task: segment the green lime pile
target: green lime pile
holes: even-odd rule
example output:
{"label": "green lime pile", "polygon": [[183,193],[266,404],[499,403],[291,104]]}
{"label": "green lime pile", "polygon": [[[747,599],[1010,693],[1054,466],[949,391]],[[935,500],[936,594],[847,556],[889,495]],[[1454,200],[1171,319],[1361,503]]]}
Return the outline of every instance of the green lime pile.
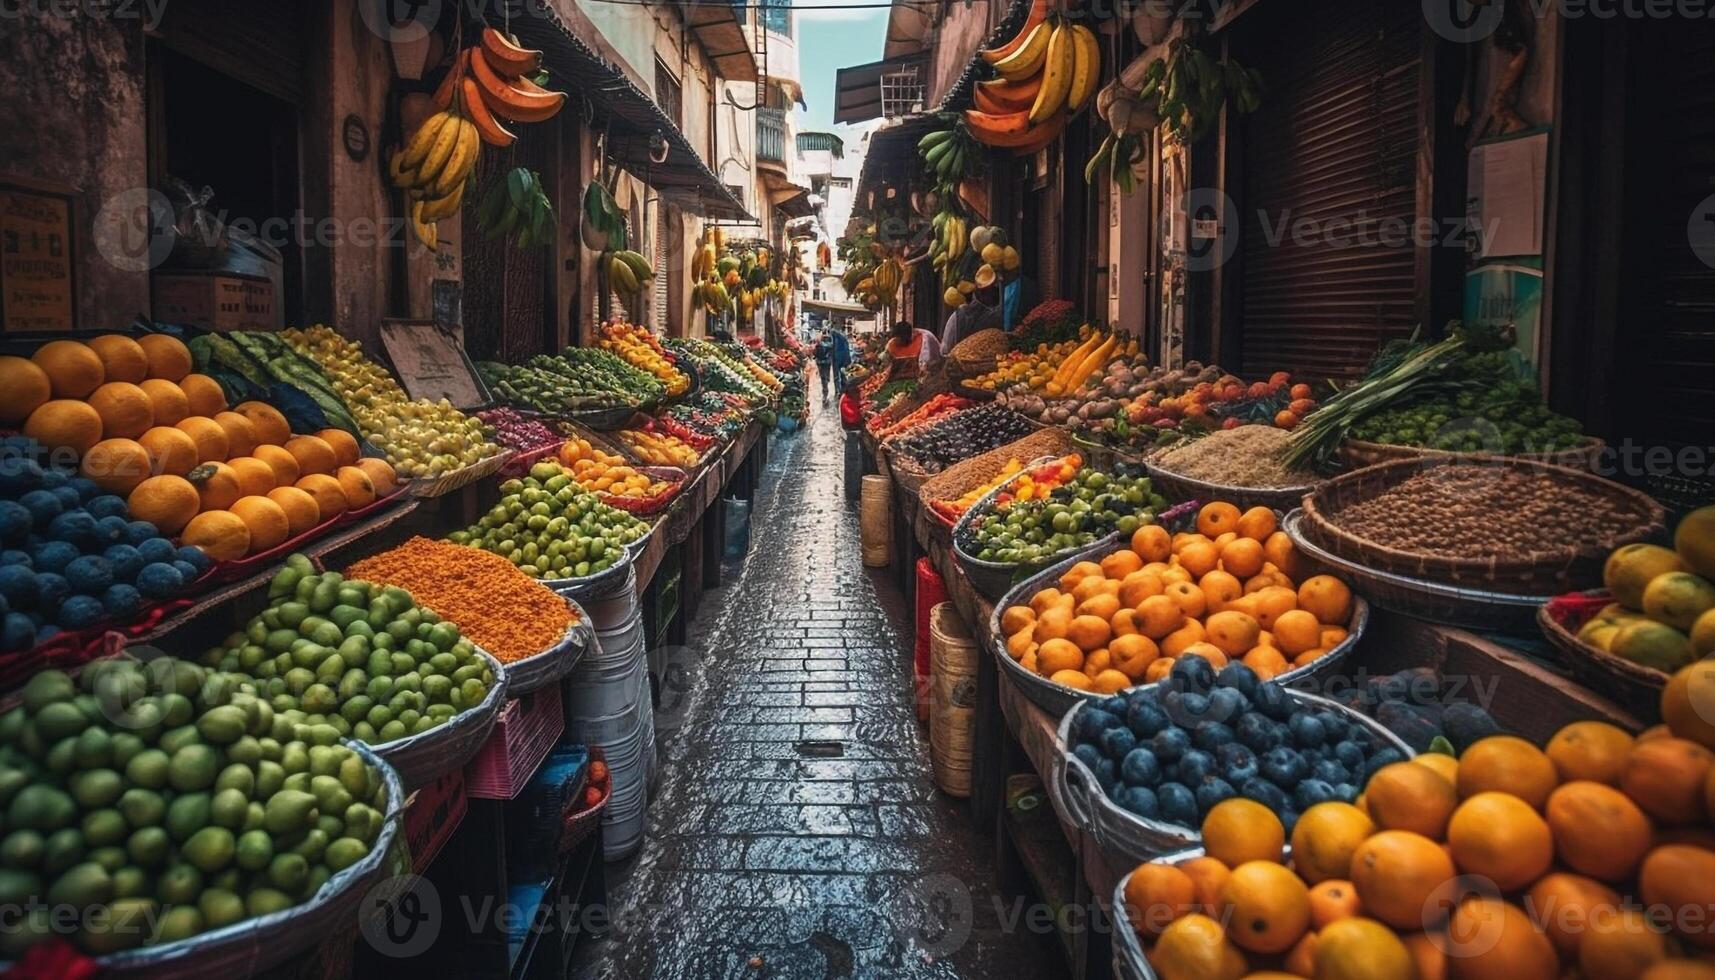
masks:
{"label": "green lime pile", "polygon": [[649,526],[630,514],[601,502],[597,496],[584,489],[555,461],[536,463],[525,478],[506,481],[500,488],[503,498],[473,526],[449,535],[447,540],[502,555],[536,579],[557,579],[584,577],[606,571],[624,558],[626,547],[646,535]]}
{"label": "green lime pile", "polygon": [[347,579],[335,572],[317,572],[306,558],[294,554],[271,582],[267,609],[204,656],[203,663],[245,676],[284,724],[331,742],[346,736],[375,746],[425,732],[482,702],[494,680],[490,665],[456,627],[417,603],[406,590]]}
{"label": "green lime pile", "polygon": [[20,912],[0,933],[0,958],[16,958],[35,943],[75,925],[69,937],[85,954],[97,955],[180,940],[252,917],[288,909],[311,898],[333,875],[367,857],[381,832],[388,803],[382,774],[350,748],[324,737],[330,730],[309,730],[311,741],[281,735],[291,728],[245,680],[170,657],[143,664],[131,660],[99,661],[74,680],[56,669],[39,673],[23,688],[21,704],[0,716],[0,907]]}
{"label": "green lime pile", "polygon": [[1457,384],[1427,386],[1393,406],[1369,414],[1352,427],[1350,435],[1364,441],[1458,452],[1510,455],[1557,452],[1578,447],[1587,441],[1579,421],[1549,410],[1534,379],[1521,373],[1512,350],[1468,354],[1448,368],[1461,379]]}
{"label": "green lime pile", "polygon": [[961,549],[981,560],[1010,564],[1038,564],[1064,552],[1084,547],[1116,532],[1129,536],[1145,523],[1151,523],[1168,504],[1139,469],[1122,463],[1114,474],[1086,467],[1074,479],[1052,490],[1046,497],[1014,501],[974,518],[962,532]]}

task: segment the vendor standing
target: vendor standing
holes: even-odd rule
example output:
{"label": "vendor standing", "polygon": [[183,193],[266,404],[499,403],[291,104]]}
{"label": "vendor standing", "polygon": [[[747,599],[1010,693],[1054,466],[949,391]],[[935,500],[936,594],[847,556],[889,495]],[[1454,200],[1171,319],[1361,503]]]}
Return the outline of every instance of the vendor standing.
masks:
{"label": "vendor standing", "polygon": [[928,331],[914,326],[910,321],[901,319],[894,323],[886,349],[892,363],[890,378],[896,380],[921,377],[929,374],[942,357],[941,345],[934,335]]}
{"label": "vendor standing", "polygon": [[1003,327],[1000,289],[992,283],[977,289],[966,301],[949,315],[939,342],[942,351],[950,351],[960,342],[980,330]]}

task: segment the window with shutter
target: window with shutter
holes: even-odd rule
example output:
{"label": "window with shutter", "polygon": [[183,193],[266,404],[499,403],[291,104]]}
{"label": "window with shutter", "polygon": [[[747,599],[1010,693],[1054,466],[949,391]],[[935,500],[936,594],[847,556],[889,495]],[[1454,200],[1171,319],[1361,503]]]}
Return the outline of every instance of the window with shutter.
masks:
{"label": "window with shutter", "polygon": [[1409,335],[1415,325],[1416,259],[1410,240],[1384,239],[1383,229],[1409,229],[1417,216],[1415,161],[1418,150],[1421,12],[1416,4],[1331,0],[1325,3],[1260,5],[1234,28],[1233,56],[1261,73],[1266,88],[1262,108],[1242,121],[1240,169],[1234,188],[1241,234],[1235,270],[1240,278],[1236,319],[1241,374],[1253,377],[1284,369],[1317,377],[1349,377],[1359,373],[1381,342]]}

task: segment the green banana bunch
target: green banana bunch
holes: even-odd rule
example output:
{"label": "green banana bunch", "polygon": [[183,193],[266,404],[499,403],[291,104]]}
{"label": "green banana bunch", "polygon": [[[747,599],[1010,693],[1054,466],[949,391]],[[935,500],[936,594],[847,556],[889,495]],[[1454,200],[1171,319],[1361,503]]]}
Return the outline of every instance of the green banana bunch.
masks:
{"label": "green banana bunch", "polygon": [[1129,194],[1135,189],[1137,177],[1134,169],[1148,157],[1141,139],[1137,134],[1129,133],[1109,133],[1086,164],[1084,172],[1086,185],[1093,185],[1100,179],[1111,179],[1123,194]]}
{"label": "green banana bunch", "polygon": [[928,172],[943,193],[949,193],[962,181],[974,175],[981,157],[981,148],[970,136],[960,121],[947,129],[930,132],[920,139],[917,148]]}
{"label": "green banana bunch", "polygon": [[512,235],[514,243],[518,248],[530,248],[553,244],[557,223],[553,207],[545,192],[540,176],[527,168],[517,168],[490,184],[478,207],[478,227],[489,240]]}
{"label": "green banana bunch", "polygon": [[1158,115],[1171,138],[1182,145],[1194,143],[1207,133],[1218,117],[1222,105],[1231,99],[1240,113],[1250,113],[1261,105],[1261,75],[1253,69],[1247,69],[1230,60],[1218,62],[1186,37],[1171,41],[1166,59],[1158,59],[1147,68],[1140,98],[1159,98]]}

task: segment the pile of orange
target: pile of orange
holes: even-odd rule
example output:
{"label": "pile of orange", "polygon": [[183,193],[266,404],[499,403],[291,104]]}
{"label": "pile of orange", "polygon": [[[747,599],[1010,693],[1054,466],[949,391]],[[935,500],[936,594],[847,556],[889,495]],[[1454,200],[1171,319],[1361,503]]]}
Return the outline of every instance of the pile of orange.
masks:
{"label": "pile of orange", "polygon": [[650,498],[670,489],[670,485],[640,472],[621,457],[594,446],[585,439],[574,437],[563,444],[558,453],[558,461],[580,485],[593,492],[640,499]]}
{"label": "pile of orange", "polygon": [[395,470],[382,459],[360,458],[357,439],[340,428],[294,436],[284,415],[263,401],[244,402],[230,409],[223,389],[213,378],[193,372],[192,352],[176,338],[159,334],[132,337],[113,333],[82,342],[68,340],[47,342],[29,359],[0,356],[0,425],[17,425],[52,453],[69,455],[83,474],[109,492],[126,497],[133,518],[154,523],[162,533],[203,548],[213,559],[232,560],[272,548],[292,536],[394,490]]}
{"label": "pile of orange", "polygon": [[[1477,741],[1459,759],[1431,754],[1382,768],[1355,804],[1322,803],[1305,810],[1292,830],[1288,861],[1284,828],[1269,809],[1246,799],[1225,800],[1210,811],[1203,827],[1207,855],[1186,863],[1141,865],[1126,882],[1126,912],[1162,977],[1234,980],[1246,976],[1299,976],[1330,980],[1441,980],[1546,980],[1575,975],[1592,980],[1715,979],[1715,831],[1715,757],[1705,743],[1715,740],[1710,723],[1658,727],[1635,737],[1602,721],[1566,725],[1543,748],[1509,735]],[[1663,698],[1686,711],[1715,679],[1715,664]]]}
{"label": "pile of orange", "polygon": [[1231,662],[1244,662],[1264,681],[1312,662],[1346,639],[1353,603],[1351,591],[1340,579],[1324,574],[1301,579],[1301,561],[1287,535],[1278,529],[1274,512],[1261,506],[1243,512],[1230,503],[1213,502],[1199,510],[1195,530],[1173,534],[1156,524],[1136,530],[1129,546],[1095,562],[1081,562],[1068,571],[1055,587],[1037,592],[1027,605],[1006,608],[1001,619],[1009,654],[1027,668],[1066,687],[1108,693],[1165,678],[1177,657],[1201,656],[1218,670]]}

